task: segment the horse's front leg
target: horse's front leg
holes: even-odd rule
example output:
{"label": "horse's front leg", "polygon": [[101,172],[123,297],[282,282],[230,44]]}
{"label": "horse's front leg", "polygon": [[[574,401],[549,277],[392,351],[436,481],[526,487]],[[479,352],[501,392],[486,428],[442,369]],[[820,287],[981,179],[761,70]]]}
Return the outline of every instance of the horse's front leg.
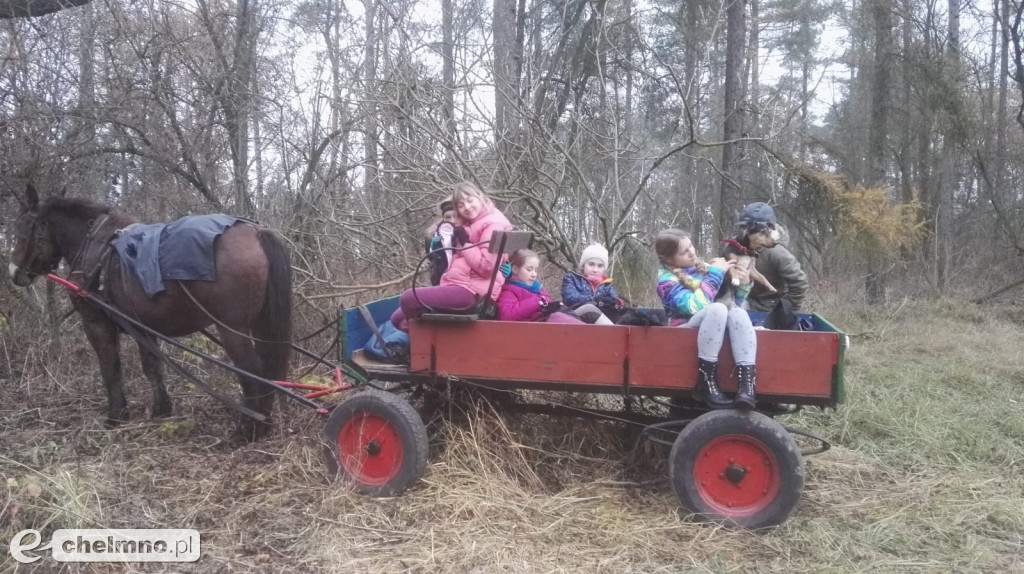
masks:
{"label": "horse's front leg", "polygon": [[153,386],[153,404],[151,414],[151,418],[165,417],[172,414],[172,403],[167,391],[165,379],[165,366],[159,355],[150,350],[149,345],[159,349],[159,343],[154,337],[146,337],[147,341],[136,340],[139,351],[140,359],[144,374]]}
{"label": "horse's front leg", "polygon": [[104,317],[92,313],[84,312],[82,316],[85,333],[98,358],[100,373],[107,391],[108,403],[108,412],[107,425],[112,427],[129,420],[129,413],[122,382],[123,377],[119,351],[119,333],[115,324]]}

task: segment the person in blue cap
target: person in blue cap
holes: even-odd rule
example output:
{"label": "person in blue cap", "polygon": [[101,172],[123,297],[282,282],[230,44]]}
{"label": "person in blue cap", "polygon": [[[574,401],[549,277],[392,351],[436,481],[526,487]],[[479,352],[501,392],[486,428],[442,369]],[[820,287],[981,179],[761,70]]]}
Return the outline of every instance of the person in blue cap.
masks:
{"label": "person in blue cap", "polygon": [[787,307],[790,314],[797,313],[801,310],[808,287],[807,277],[800,264],[788,249],[789,235],[783,227],[777,223],[774,209],[766,203],[756,202],[745,206],[738,219],[738,224],[745,233],[769,233],[773,241],[773,246],[760,251],[756,263],[756,268],[777,291],[772,292],[759,284],[755,283],[746,300],[750,311],[771,312],[781,305]]}

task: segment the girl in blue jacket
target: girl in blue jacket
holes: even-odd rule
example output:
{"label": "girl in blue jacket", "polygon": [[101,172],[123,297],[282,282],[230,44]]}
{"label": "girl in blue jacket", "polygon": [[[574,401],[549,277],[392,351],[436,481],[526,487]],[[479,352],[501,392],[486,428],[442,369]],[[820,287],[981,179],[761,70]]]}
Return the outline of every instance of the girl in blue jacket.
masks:
{"label": "girl in blue jacket", "polygon": [[[611,278],[604,275],[608,265],[609,256],[607,249],[600,244],[594,243],[585,248],[580,258],[578,271],[566,274],[563,280],[561,293],[564,304],[573,309],[579,309],[582,305],[592,304],[598,307],[603,306],[621,308],[624,304],[613,287]],[[587,321],[595,324],[610,325],[614,323],[602,313],[595,321]]]}

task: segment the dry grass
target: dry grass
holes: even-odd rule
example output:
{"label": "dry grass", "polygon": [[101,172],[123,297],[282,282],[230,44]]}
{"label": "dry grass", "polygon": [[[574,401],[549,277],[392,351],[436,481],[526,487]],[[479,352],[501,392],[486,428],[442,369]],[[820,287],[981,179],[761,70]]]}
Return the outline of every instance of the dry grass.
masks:
{"label": "dry grass", "polygon": [[320,420],[292,405],[279,409],[279,430],[270,440],[237,449],[226,442],[233,425],[221,407],[197,392],[173,384],[178,418],[162,423],[143,419],[150,392],[133,357],[125,362],[135,422],[113,431],[102,428],[103,394],[83,341],[69,337],[60,348],[39,349],[23,342],[3,347],[12,360],[8,380],[0,381],[0,571],[46,572],[60,569],[47,555],[35,566],[17,566],[6,553],[6,543],[18,530],[80,527],[195,528],[203,535],[203,558],[195,565],[64,565],[65,571],[336,572],[1024,572],[1024,340],[1023,313],[1011,307],[995,311],[951,303],[829,313],[855,337],[847,369],[848,403],[836,412],[808,411],[784,422],[828,437],[836,445],[829,453],[809,458],[806,497],[792,519],[767,533],[734,532],[693,521],[680,511],[667,482],[664,449],[648,447],[634,465],[625,464],[634,433],[615,424],[531,416],[497,416],[483,408],[454,424],[440,424],[432,440],[430,466],[421,485],[400,498],[376,500],[348,494],[326,485],[319,446]]}

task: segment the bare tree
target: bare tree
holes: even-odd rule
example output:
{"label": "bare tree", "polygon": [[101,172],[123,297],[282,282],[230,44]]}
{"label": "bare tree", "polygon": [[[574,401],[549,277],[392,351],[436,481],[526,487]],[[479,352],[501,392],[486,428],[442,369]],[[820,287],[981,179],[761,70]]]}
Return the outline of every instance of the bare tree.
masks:
{"label": "bare tree", "polygon": [[726,39],[723,138],[721,169],[723,174],[716,218],[719,238],[728,236],[733,213],[738,209],[742,200],[741,177],[739,161],[742,155],[742,143],[739,141],[743,134],[744,120],[744,96],[742,87],[744,75],[744,55],[746,51],[746,0],[729,0],[726,10],[727,28]]}

